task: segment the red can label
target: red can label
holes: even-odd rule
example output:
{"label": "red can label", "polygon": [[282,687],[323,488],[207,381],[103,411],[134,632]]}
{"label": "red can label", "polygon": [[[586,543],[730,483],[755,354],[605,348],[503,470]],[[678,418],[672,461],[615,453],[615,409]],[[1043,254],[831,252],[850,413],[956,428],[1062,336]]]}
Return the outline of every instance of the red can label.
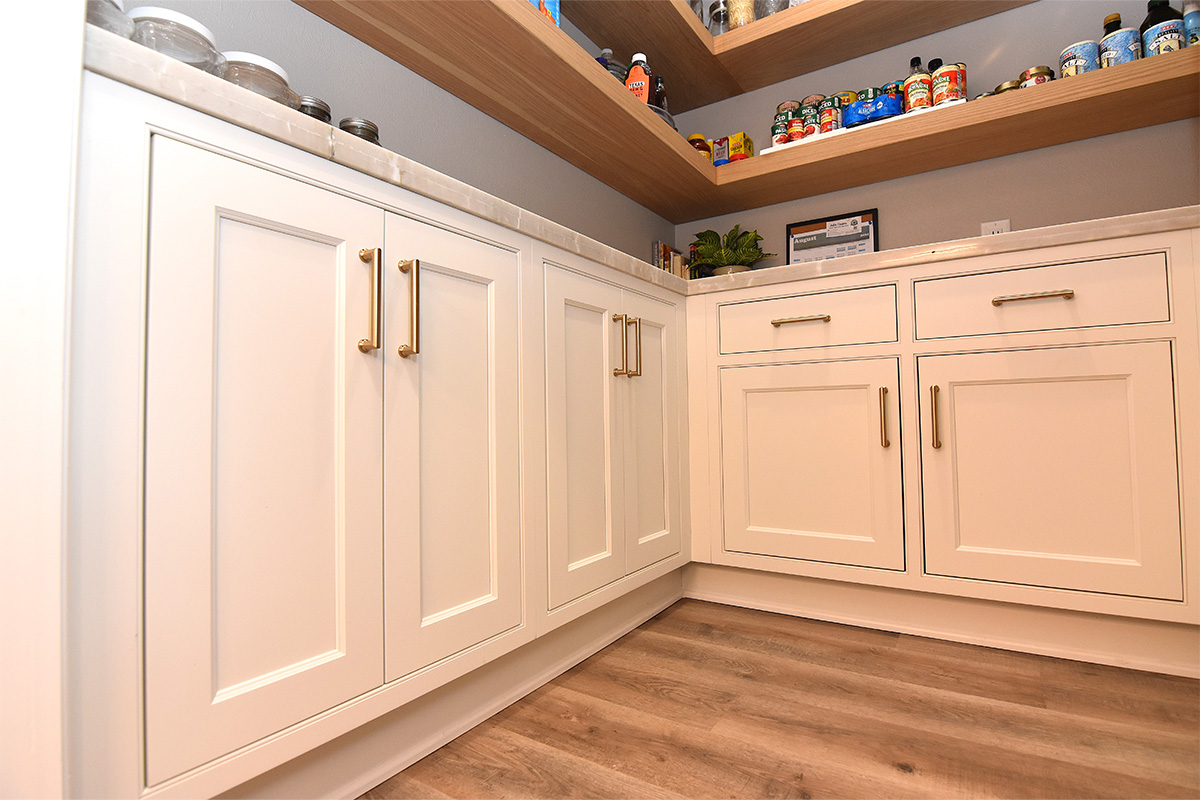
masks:
{"label": "red can label", "polygon": [[804,123],[802,119],[797,118],[789,121],[787,128],[787,136],[789,141],[797,141],[804,137]]}
{"label": "red can label", "polygon": [[905,112],[920,108],[932,107],[932,79],[927,73],[920,73],[908,77],[904,82],[904,106]]}
{"label": "red can label", "polygon": [[932,74],[932,102],[935,106],[963,98],[963,90],[960,84],[960,75],[957,65],[952,64],[941,67]]}

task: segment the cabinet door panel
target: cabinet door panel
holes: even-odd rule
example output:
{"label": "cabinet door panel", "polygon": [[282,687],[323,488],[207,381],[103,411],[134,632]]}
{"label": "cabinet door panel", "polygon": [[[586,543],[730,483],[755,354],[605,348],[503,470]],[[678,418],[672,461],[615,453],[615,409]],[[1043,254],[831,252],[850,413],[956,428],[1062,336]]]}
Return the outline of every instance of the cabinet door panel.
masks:
{"label": "cabinet door panel", "polygon": [[[844,564],[895,569],[904,569],[902,493],[897,397],[898,367],[892,359],[721,369],[721,416],[726,550]],[[887,447],[882,445],[881,416],[886,410],[890,432]],[[889,401],[881,407],[880,388],[887,388]]]}
{"label": "cabinet door panel", "polygon": [[626,572],[631,573],[680,551],[678,470],[671,469],[671,465],[678,462],[678,424],[672,411],[677,408],[677,382],[674,307],[636,294],[625,293],[624,312],[640,321],[627,329],[634,338],[630,343],[630,354],[636,368],[640,356],[640,375],[626,378],[622,387],[628,401],[624,427],[626,458],[626,514],[625,518]]}
{"label": "cabinet door panel", "polygon": [[546,387],[547,397],[549,606],[555,608],[625,575],[625,545],[622,520],[617,518],[624,507],[623,473],[618,467],[623,457],[622,444],[618,438],[617,387],[628,378],[613,375],[613,369],[621,366],[622,324],[611,319],[621,309],[621,292],[618,288],[548,264],[545,269],[546,315]]}
{"label": "cabinet door panel", "polygon": [[356,348],[370,328],[370,268],[358,258],[358,250],[381,245],[383,212],[346,198],[177,142],[155,137],[151,186],[146,398],[145,611],[147,778],[153,785],[375,687],[382,679],[380,570],[381,488],[380,359]]}
{"label": "cabinet door panel", "polygon": [[[393,680],[519,625],[522,617],[518,458],[517,254],[506,249],[396,215],[388,215],[386,279],[385,554],[387,680]],[[419,281],[419,353],[403,359],[397,351],[400,344],[411,344],[413,280]],[[417,277],[398,271],[400,260],[420,259]]]}
{"label": "cabinet door panel", "polygon": [[1142,343],[1031,351],[923,357],[918,361],[924,396],[923,426],[931,425],[929,386],[939,385],[939,450],[931,447],[931,429],[923,437],[926,566],[930,573],[1032,585],[1182,600],[1181,550],[1170,344]]}

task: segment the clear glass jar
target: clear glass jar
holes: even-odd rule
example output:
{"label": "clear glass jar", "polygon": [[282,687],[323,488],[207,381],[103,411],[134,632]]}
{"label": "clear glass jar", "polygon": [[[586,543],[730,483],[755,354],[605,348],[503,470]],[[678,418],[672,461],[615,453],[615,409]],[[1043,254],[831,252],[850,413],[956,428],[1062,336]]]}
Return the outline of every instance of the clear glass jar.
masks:
{"label": "clear glass jar", "polygon": [[240,51],[228,51],[221,54],[224,62],[219,76],[227,81],[267,97],[291,108],[300,109],[299,96],[289,88],[287,75],[284,70],[272,61],[257,55]]}
{"label": "clear glass jar", "polygon": [[725,0],[717,0],[717,2],[712,3],[709,8],[709,31],[713,37],[729,31],[728,13]]}
{"label": "clear glass jar", "polygon": [[707,27],[707,20],[705,12],[707,3],[706,0],[689,0],[690,7],[704,26]]}
{"label": "clear glass jar", "polygon": [[138,7],[128,13],[135,25],[132,40],[173,58],[215,75],[219,74],[222,61],[221,55],[216,48],[211,31],[195,20],[185,15],[168,9],[153,7]]}
{"label": "clear glass jar", "polygon": [[789,8],[789,0],[755,0],[754,5],[755,15],[756,19],[761,19]]}
{"label": "clear glass jar", "polygon": [[134,29],[134,22],[125,14],[123,0],[87,0],[86,21],[91,24],[128,39],[132,36]]}
{"label": "clear glass jar", "polygon": [[726,4],[728,12],[728,22],[730,30],[741,27],[755,21],[755,4],[754,0],[726,0]]}

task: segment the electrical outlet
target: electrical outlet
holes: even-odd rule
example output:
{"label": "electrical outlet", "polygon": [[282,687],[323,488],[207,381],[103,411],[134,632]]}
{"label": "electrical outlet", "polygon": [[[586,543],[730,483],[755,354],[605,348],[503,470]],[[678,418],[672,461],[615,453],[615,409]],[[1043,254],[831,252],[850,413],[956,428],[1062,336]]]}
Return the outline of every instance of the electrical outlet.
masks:
{"label": "electrical outlet", "polygon": [[989,235],[1010,232],[1010,220],[1006,219],[981,223],[981,235]]}

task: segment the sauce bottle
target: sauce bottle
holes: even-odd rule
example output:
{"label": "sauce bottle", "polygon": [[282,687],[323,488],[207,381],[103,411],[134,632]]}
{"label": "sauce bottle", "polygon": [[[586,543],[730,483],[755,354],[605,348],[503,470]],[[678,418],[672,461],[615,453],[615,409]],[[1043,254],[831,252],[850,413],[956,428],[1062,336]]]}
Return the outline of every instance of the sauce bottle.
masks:
{"label": "sauce bottle", "polygon": [[1147,7],[1148,13],[1140,27],[1143,54],[1146,58],[1156,55],[1181,49],[1185,46],[1183,14],[1170,6],[1168,0],[1149,0]]}
{"label": "sauce bottle", "polygon": [[1107,16],[1104,20],[1104,35],[1100,42],[1099,50],[1100,54],[1100,68],[1106,68],[1142,58],[1142,45],[1140,33],[1135,29],[1122,27],[1121,14],[1115,13]]}
{"label": "sauce bottle", "polygon": [[644,103],[649,104],[652,98],[652,73],[646,62],[646,57],[644,53],[635,53],[632,58],[625,84],[632,94]]}
{"label": "sauce bottle", "polygon": [[668,111],[667,100],[667,96],[664,84],[664,80],[662,76],[656,76],[654,79],[654,100],[653,104],[665,112]]}
{"label": "sauce bottle", "polygon": [[909,76],[904,80],[904,107],[905,113],[920,108],[926,108],[932,106],[932,78],[922,65],[920,57],[913,57],[910,62]]}

